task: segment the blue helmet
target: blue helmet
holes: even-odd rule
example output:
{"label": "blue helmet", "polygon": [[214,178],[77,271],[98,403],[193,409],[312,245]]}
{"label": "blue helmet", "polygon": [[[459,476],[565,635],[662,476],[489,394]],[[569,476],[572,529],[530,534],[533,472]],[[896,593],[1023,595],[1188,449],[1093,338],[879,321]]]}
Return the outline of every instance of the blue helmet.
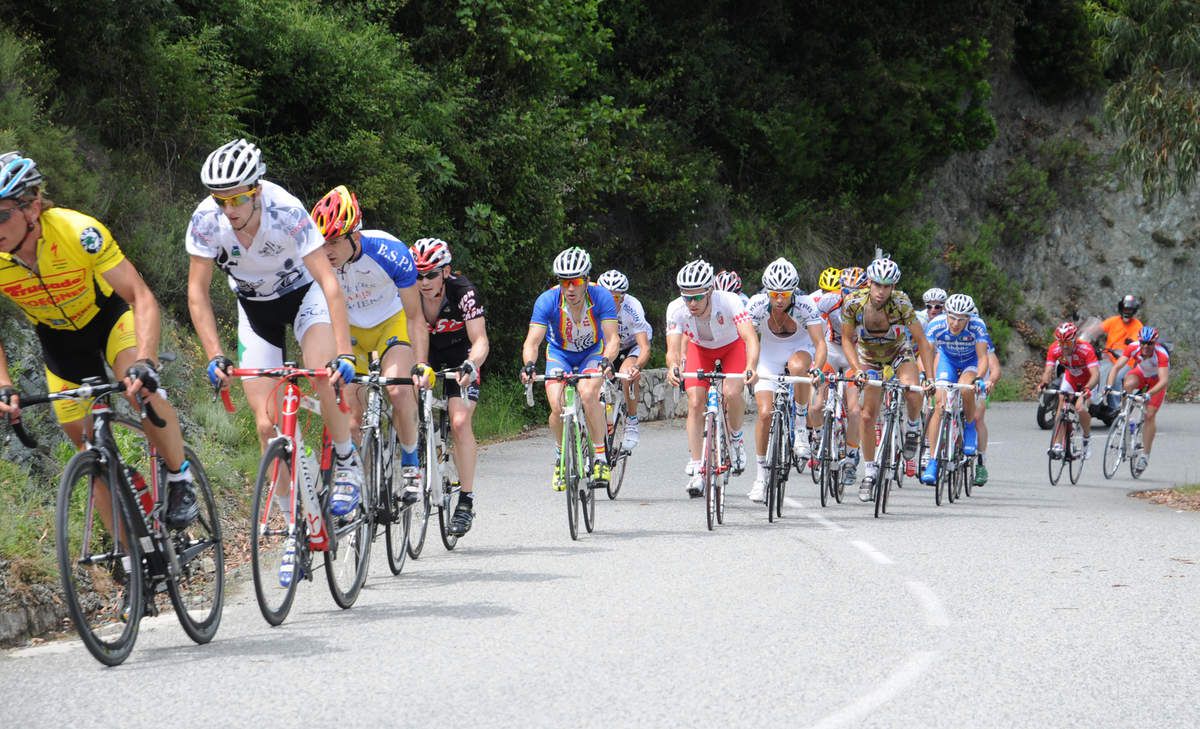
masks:
{"label": "blue helmet", "polygon": [[1159,337],[1159,332],[1157,328],[1150,326],[1145,326],[1140,331],[1139,338],[1140,344],[1153,344],[1157,342]]}
{"label": "blue helmet", "polygon": [[39,187],[43,183],[43,178],[35,162],[18,151],[13,151],[0,155],[0,199],[12,199],[19,198],[31,189]]}

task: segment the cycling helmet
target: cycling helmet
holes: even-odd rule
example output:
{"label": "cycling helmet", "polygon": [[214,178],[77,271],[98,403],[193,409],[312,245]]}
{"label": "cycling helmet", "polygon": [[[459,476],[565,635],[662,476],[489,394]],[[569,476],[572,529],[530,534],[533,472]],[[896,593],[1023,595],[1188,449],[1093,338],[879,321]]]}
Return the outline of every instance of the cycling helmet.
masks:
{"label": "cycling helmet", "polygon": [[971,296],[959,293],[959,294],[950,295],[945,302],[946,311],[951,314],[962,316],[969,316],[975,308],[975,304]]}
{"label": "cycling helmet", "polygon": [[0,155],[0,199],[16,199],[33,189],[38,188],[43,182],[43,178],[35,163],[32,159],[25,157],[17,150]]}
{"label": "cycling helmet", "polygon": [[1153,344],[1157,342],[1159,337],[1159,332],[1156,327],[1148,326],[1143,326],[1139,334],[1139,342],[1142,344]]}
{"label": "cycling helmet", "polygon": [[598,278],[597,283],[611,292],[620,293],[624,293],[628,291],[629,287],[629,280],[624,274],[617,270],[613,269],[605,272]]}
{"label": "cycling helmet", "polygon": [[941,303],[947,303],[948,294],[945,290],[937,287],[934,287],[927,290],[922,296],[923,302],[927,305],[934,302]]}
{"label": "cycling helmet", "polygon": [[825,291],[836,291],[839,287],[842,274],[842,270],[834,267],[828,267],[821,272],[818,281],[819,288]]}
{"label": "cycling helmet", "polygon": [[728,270],[717,274],[715,280],[715,289],[736,293],[741,291],[742,285],[740,277],[736,271]]}
{"label": "cycling helmet", "polygon": [[900,280],[901,274],[899,266],[893,260],[886,258],[880,258],[875,260],[866,268],[866,275],[869,280],[884,285],[894,285]]}
{"label": "cycling helmet", "polygon": [[793,264],[781,257],[770,263],[765,270],[762,279],[763,288],[769,291],[793,291],[799,284],[799,275]]}
{"label": "cycling helmet", "polygon": [[417,240],[410,248],[418,272],[425,273],[449,265],[452,259],[448,243],[438,238],[423,238]]}
{"label": "cycling helmet", "polygon": [[1124,314],[1135,315],[1141,307],[1141,301],[1136,295],[1126,295],[1118,304],[1118,314]]}
{"label": "cycling helmet", "polygon": [[1076,325],[1068,321],[1063,321],[1056,329],[1054,334],[1056,339],[1061,342],[1069,341],[1075,338],[1078,333],[1078,329]]}
{"label": "cycling helmet", "polygon": [[865,271],[860,267],[851,267],[842,270],[840,282],[842,287],[849,289],[857,289],[866,285],[867,279]]}
{"label": "cycling helmet", "polygon": [[344,185],[339,185],[330,191],[316,203],[311,213],[313,219],[318,229],[327,241],[338,237],[347,235],[361,228],[362,222],[362,212],[355,195]]}
{"label": "cycling helmet", "polygon": [[696,259],[685,264],[679,271],[676,278],[678,289],[693,289],[712,288],[714,281],[714,271],[712,265],[702,259]]}
{"label": "cycling helmet", "polygon": [[559,253],[553,263],[553,271],[555,276],[559,278],[570,278],[587,276],[591,268],[591,262],[589,254],[580,247],[571,247]]}
{"label": "cycling helmet", "polygon": [[211,190],[226,190],[242,186],[253,185],[265,174],[266,167],[261,158],[261,153],[258,147],[244,139],[238,139],[221,146],[209,155],[202,167],[201,180],[204,185]]}
{"label": "cycling helmet", "polygon": [[977,304],[976,306],[972,299],[972,306],[970,314],[976,316],[980,316],[980,314]]}

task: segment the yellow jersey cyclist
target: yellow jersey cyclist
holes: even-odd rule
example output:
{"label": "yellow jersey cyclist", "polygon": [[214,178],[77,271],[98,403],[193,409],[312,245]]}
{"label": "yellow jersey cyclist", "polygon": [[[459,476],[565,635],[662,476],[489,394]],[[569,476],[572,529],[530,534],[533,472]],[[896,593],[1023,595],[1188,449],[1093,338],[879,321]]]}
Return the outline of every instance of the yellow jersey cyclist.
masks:
{"label": "yellow jersey cyclist", "polygon": [[[407,377],[413,370],[414,361],[423,367],[428,358],[429,336],[416,285],[417,271],[412,256],[404,243],[382,230],[362,230],[363,215],[355,195],[346,186],[337,186],[320,199],[313,208],[311,216],[325,241],[324,251],[345,297],[357,373],[366,374],[371,352],[380,353],[382,375],[388,377]],[[416,397],[412,387],[390,387],[388,394],[396,414],[395,420],[400,443],[402,476],[405,482],[403,498],[406,504],[417,503],[419,469]],[[357,395],[358,385],[351,385],[348,390],[352,411],[352,432],[357,432],[363,403]]]}
{"label": "yellow jersey cyclist", "polygon": [[[900,382],[910,386],[917,385],[919,374],[912,346],[914,342],[926,372],[935,372],[932,350],[907,295],[895,288],[901,276],[899,265],[887,257],[873,260],[865,272],[869,283],[867,288],[857,290],[847,296],[842,308],[843,352],[860,382],[866,379],[867,369],[881,371],[888,367],[894,369]],[[863,458],[866,462],[866,472],[859,489],[859,499],[865,502],[871,500],[878,467],[875,458],[876,441],[871,437],[881,402],[881,388],[867,388],[863,395],[861,426]],[[907,460],[915,458],[920,439],[921,392],[906,391],[906,416],[903,428],[903,453]],[[932,381],[926,381],[926,391],[932,389]]]}
{"label": "yellow jersey cyclist", "polygon": [[[334,403],[333,385],[352,379],[355,371],[345,298],[324,250],[324,240],[303,204],[281,187],[263,178],[266,170],[259,147],[240,138],[218,148],[209,155],[201,169],[201,182],[211,193],[194,209],[184,241],[189,256],[188,301],[193,325],[210,362],[206,371],[214,386],[228,386],[227,370],[233,365],[221,344],[209,293],[214,267],[222,269],[236,297],[239,364],[246,368],[280,367],[284,360],[286,328],[292,325],[305,368],[327,367],[331,377],[317,379],[312,383],[322,403]],[[332,436],[336,453],[331,511],[341,517],[358,506],[363,469],[351,441],[350,416],[337,407],[321,407],[321,415]],[[246,398],[254,413],[261,448],[275,435],[273,394],[277,385],[271,378],[250,378],[242,382]]]}
{"label": "yellow jersey cyclist", "polygon": [[[42,348],[48,391],[57,392],[78,387],[86,377],[106,377],[105,363],[116,373],[123,373],[130,402],[139,392],[166,424],[161,429],[147,420],[141,425],[166,462],[168,488],[166,522],[171,529],[184,527],[199,515],[176,412],[159,391],[156,358],[160,335],[160,311],[154,295],[103,224],[80,212],[59,207],[42,194],[43,176],[33,160],[14,150],[0,156],[0,291],[15,303],[33,325]],[[66,400],[53,402],[56,419],[77,448],[82,447],[88,423],[89,407],[81,402]],[[0,346],[0,414],[19,416],[19,396],[14,390],[4,350]]]}
{"label": "yellow jersey cyclist", "polygon": [[611,292],[617,310],[620,347],[613,365],[617,370],[630,376],[623,383],[627,411],[625,432],[621,446],[623,450],[631,452],[639,442],[638,387],[641,372],[650,360],[650,343],[654,331],[646,318],[642,304],[636,297],[628,294],[629,280],[623,273],[615,269],[604,272],[596,282]]}
{"label": "yellow jersey cyclist", "polygon": [[457,378],[445,380],[445,390],[449,419],[454,445],[453,454],[460,484],[460,496],[449,527],[450,533],[461,537],[470,530],[474,517],[477,447],[472,421],[480,393],[481,369],[491,349],[486,330],[484,304],[476,287],[463,275],[451,270],[451,250],[446,242],[436,238],[422,238],[410,248],[416,264],[421,305],[429,328],[430,364],[437,369],[459,367]]}
{"label": "yellow jersey cyclist", "polygon": [[[585,373],[594,372],[612,373],[612,362],[619,350],[616,307],[611,294],[602,286],[590,283],[591,258],[582,248],[572,247],[559,253],[553,263],[553,272],[560,285],[543,292],[536,300],[522,352],[524,366],[520,376],[523,383],[529,383],[535,374],[538,350],[543,340],[547,340],[545,373],[549,375],[556,370]],[[604,438],[606,431],[605,414],[600,402],[600,379],[579,380],[577,388],[596,456],[591,477],[593,482],[607,482],[610,474]],[[545,387],[551,410],[549,424],[557,451],[561,448],[562,424],[560,396],[565,383],[546,380]],[[561,466],[561,453],[557,453],[553,482],[555,490],[565,490]]]}

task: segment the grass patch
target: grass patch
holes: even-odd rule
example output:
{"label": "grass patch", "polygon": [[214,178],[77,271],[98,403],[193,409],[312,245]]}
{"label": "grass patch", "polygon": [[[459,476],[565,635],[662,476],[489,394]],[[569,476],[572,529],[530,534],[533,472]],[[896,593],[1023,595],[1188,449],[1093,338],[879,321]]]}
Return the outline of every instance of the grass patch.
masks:
{"label": "grass patch", "polygon": [[1182,494],[1200,494],[1200,483],[1196,484],[1192,484],[1176,487],[1176,491]]}
{"label": "grass patch", "polygon": [[1193,373],[1192,368],[1171,368],[1170,377],[1167,387],[1167,396],[1169,400],[1177,402],[1186,400],[1188,394],[1193,380]]}
{"label": "grass patch", "polygon": [[[54,579],[57,574],[56,560],[53,553],[54,541],[55,496],[56,490],[46,483],[40,488],[13,488],[19,484],[28,484],[30,477],[21,467],[7,461],[0,460],[0,481],[5,487],[0,489],[0,512],[13,518],[0,519],[0,554],[20,567],[23,578],[30,581],[45,582]],[[48,494],[48,498],[38,497],[39,493]]]}
{"label": "grass patch", "polygon": [[1022,384],[1018,379],[1007,377],[1002,375],[995,385],[989,399],[993,402],[1009,402],[1022,400]]}
{"label": "grass patch", "polygon": [[474,430],[477,440],[484,441],[503,439],[517,435],[529,425],[544,422],[548,413],[544,395],[535,387],[535,404],[532,408],[527,406],[524,386],[512,378],[504,378],[504,381],[491,381],[482,388],[481,395],[473,420]]}

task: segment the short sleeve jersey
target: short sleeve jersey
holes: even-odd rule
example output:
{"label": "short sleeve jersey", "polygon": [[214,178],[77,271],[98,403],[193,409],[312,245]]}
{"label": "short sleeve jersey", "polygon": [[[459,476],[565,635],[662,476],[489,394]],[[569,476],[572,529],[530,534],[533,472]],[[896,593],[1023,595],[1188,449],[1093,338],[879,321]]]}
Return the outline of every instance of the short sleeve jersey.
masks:
{"label": "short sleeve jersey", "polygon": [[702,348],[717,349],[727,346],[739,338],[737,324],[752,321],[749,314],[740,297],[734,293],[714,290],[710,294],[710,303],[708,317],[698,318],[691,315],[682,297],[677,298],[669,304],[666,317],[666,335],[681,334]]}
{"label": "short sleeve jersey", "polygon": [[1124,348],[1122,355],[1128,359],[1127,365],[1132,369],[1136,369],[1143,379],[1151,379],[1159,377],[1169,366],[1169,353],[1161,344],[1155,344],[1152,355],[1143,355],[1140,344],[1136,342]]}
{"label": "short sleeve jersey", "polygon": [[882,361],[894,357],[897,352],[908,344],[907,334],[908,327],[916,321],[915,311],[907,295],[900,291],[894,291],[884,304],[883,309],[888,325],[883,331],[868,331],[865,325],[866,308],[869,304],[870,288],[863,288],[846,295],[842,308],[843,321],[853,322],[858,340],[857,347],[859,351],[867,354],[868,358],[874,361]]}
{"label": "short sleeve jersey", "polygon": [[956,335],[950,331],[948,318],[944,313],[929,321],[924,330],[932,346],[950,361],[956,364],[964,364],[975,359],[977,342],[983,342],[986,346],[990,346],[990,338],[986,325],[980,317],[972,315],[963,330]]}
{"label": "short sleeve jersey", "polygon": [[1077,341],[1073,349],[1069,351],[1063,349],[1061,343],[1056,341],[1048,349],[1045,365],[1052,366],[1062,364],[1071,379],[1078,381],[1084,378],[1088,370],[1098,368],[1098,360],[1092,345],[1086,342]]}
{"label": "short sleeve jersey", "polygon": [[560,285],[543,292],[536,301],[530,323],[546,326],[548,345],[566,352],[584,352],[598,345],[603,346],[603,333],[601,325],[605,321],[617,321],[617,312],[611,293],[599,284],[588,284],[581,317],[577,320],[571,316]]}
{"label": "short sleeve jersey", "polygon": [[1144,324],[1136,318],[1132,318],[1127,324],[1118,314],[1104,320],[1101,325],[1106,337],[1105,347],[1119,354],[1107,354],[1111,362],[1115,362],[1119,355],[1129,344],[1137,343],[1140,332]]}
{"label": "short sleeve jersey", "polygon": [[303,257],[323,247],[324,239],[299,200],[274,183],[262,179],[257,202],[262,209],[259,228],[249,247],[242,245],[237,238],[231,224],[211,196],[205,198],[194,211],[185,236],[186,251],[191,255],[213,259],[215,263],[228,277],[230,286],[239,297],[254,300],[274,300],[313,281],[304,264]]}
{"label": "short sleeve jersey", "polygon": [[443,302],[434,320],[429,324],[430,336],[430,349],[436,352],[448,352],[458,348],[469,347],[469,337],[466,330],[466,322],[485,316],[483,301],[475,286],[463,274],[456,274],[446,277]]}
{"label": "short sleeve jersey", "polygon": [[832,344],[840,346],[842,341],[842,321],[841,314],[845,296],[839,291],[828,292],[824,291],[814,292],[816,310],[824,322],[827,340]]}
{"label": "short sleeve jersey", "polygon": [[[791,307],[787,311],[796,324],[798,331],[803,331],[810,325],[822,325],[822,319],[816,307],[809,297],[802,292],[797,291],[793,294]],[[748,313],[757,330],[762,333],[766,322],[770,314],[770,302],[768,294],[760,292],[751,298],[748,307]]]}
{"label": "short sleeve jersey", "polygon": [[397,291],[414,285],[416,281],[416,268],[411,254],[406,245],[390,234],[377,230],[363,230],[361,240],[361,255],[356,259],[348,262],[335,272],[345,296],[350,325],[359,328],[375,327],[402,311],[404,306]]}
{"label": "short sleeve jersey", "polygon": [[633,346],[637,343],[636,334],[645,333],[648,339],[653,338],[653,328],[647,320],[645,315],[643,306],[636,297],[626,294],[618,310],[618,335],[620,339],[620,347],[623,351]]}
{"label": "short sleeve jersey", "polygon": [[77,330],[88,324],[114,292],[102,275],[126,259],[107,228],[97,220],[85,214],[69,209],[54,207],[43,211],[39,219],[42,226],[42,236],[36,244],[36,271],[30,270],[17,257],[7,253],[0,253],[0,291],[17,305],[31,322],[55,329]]}

